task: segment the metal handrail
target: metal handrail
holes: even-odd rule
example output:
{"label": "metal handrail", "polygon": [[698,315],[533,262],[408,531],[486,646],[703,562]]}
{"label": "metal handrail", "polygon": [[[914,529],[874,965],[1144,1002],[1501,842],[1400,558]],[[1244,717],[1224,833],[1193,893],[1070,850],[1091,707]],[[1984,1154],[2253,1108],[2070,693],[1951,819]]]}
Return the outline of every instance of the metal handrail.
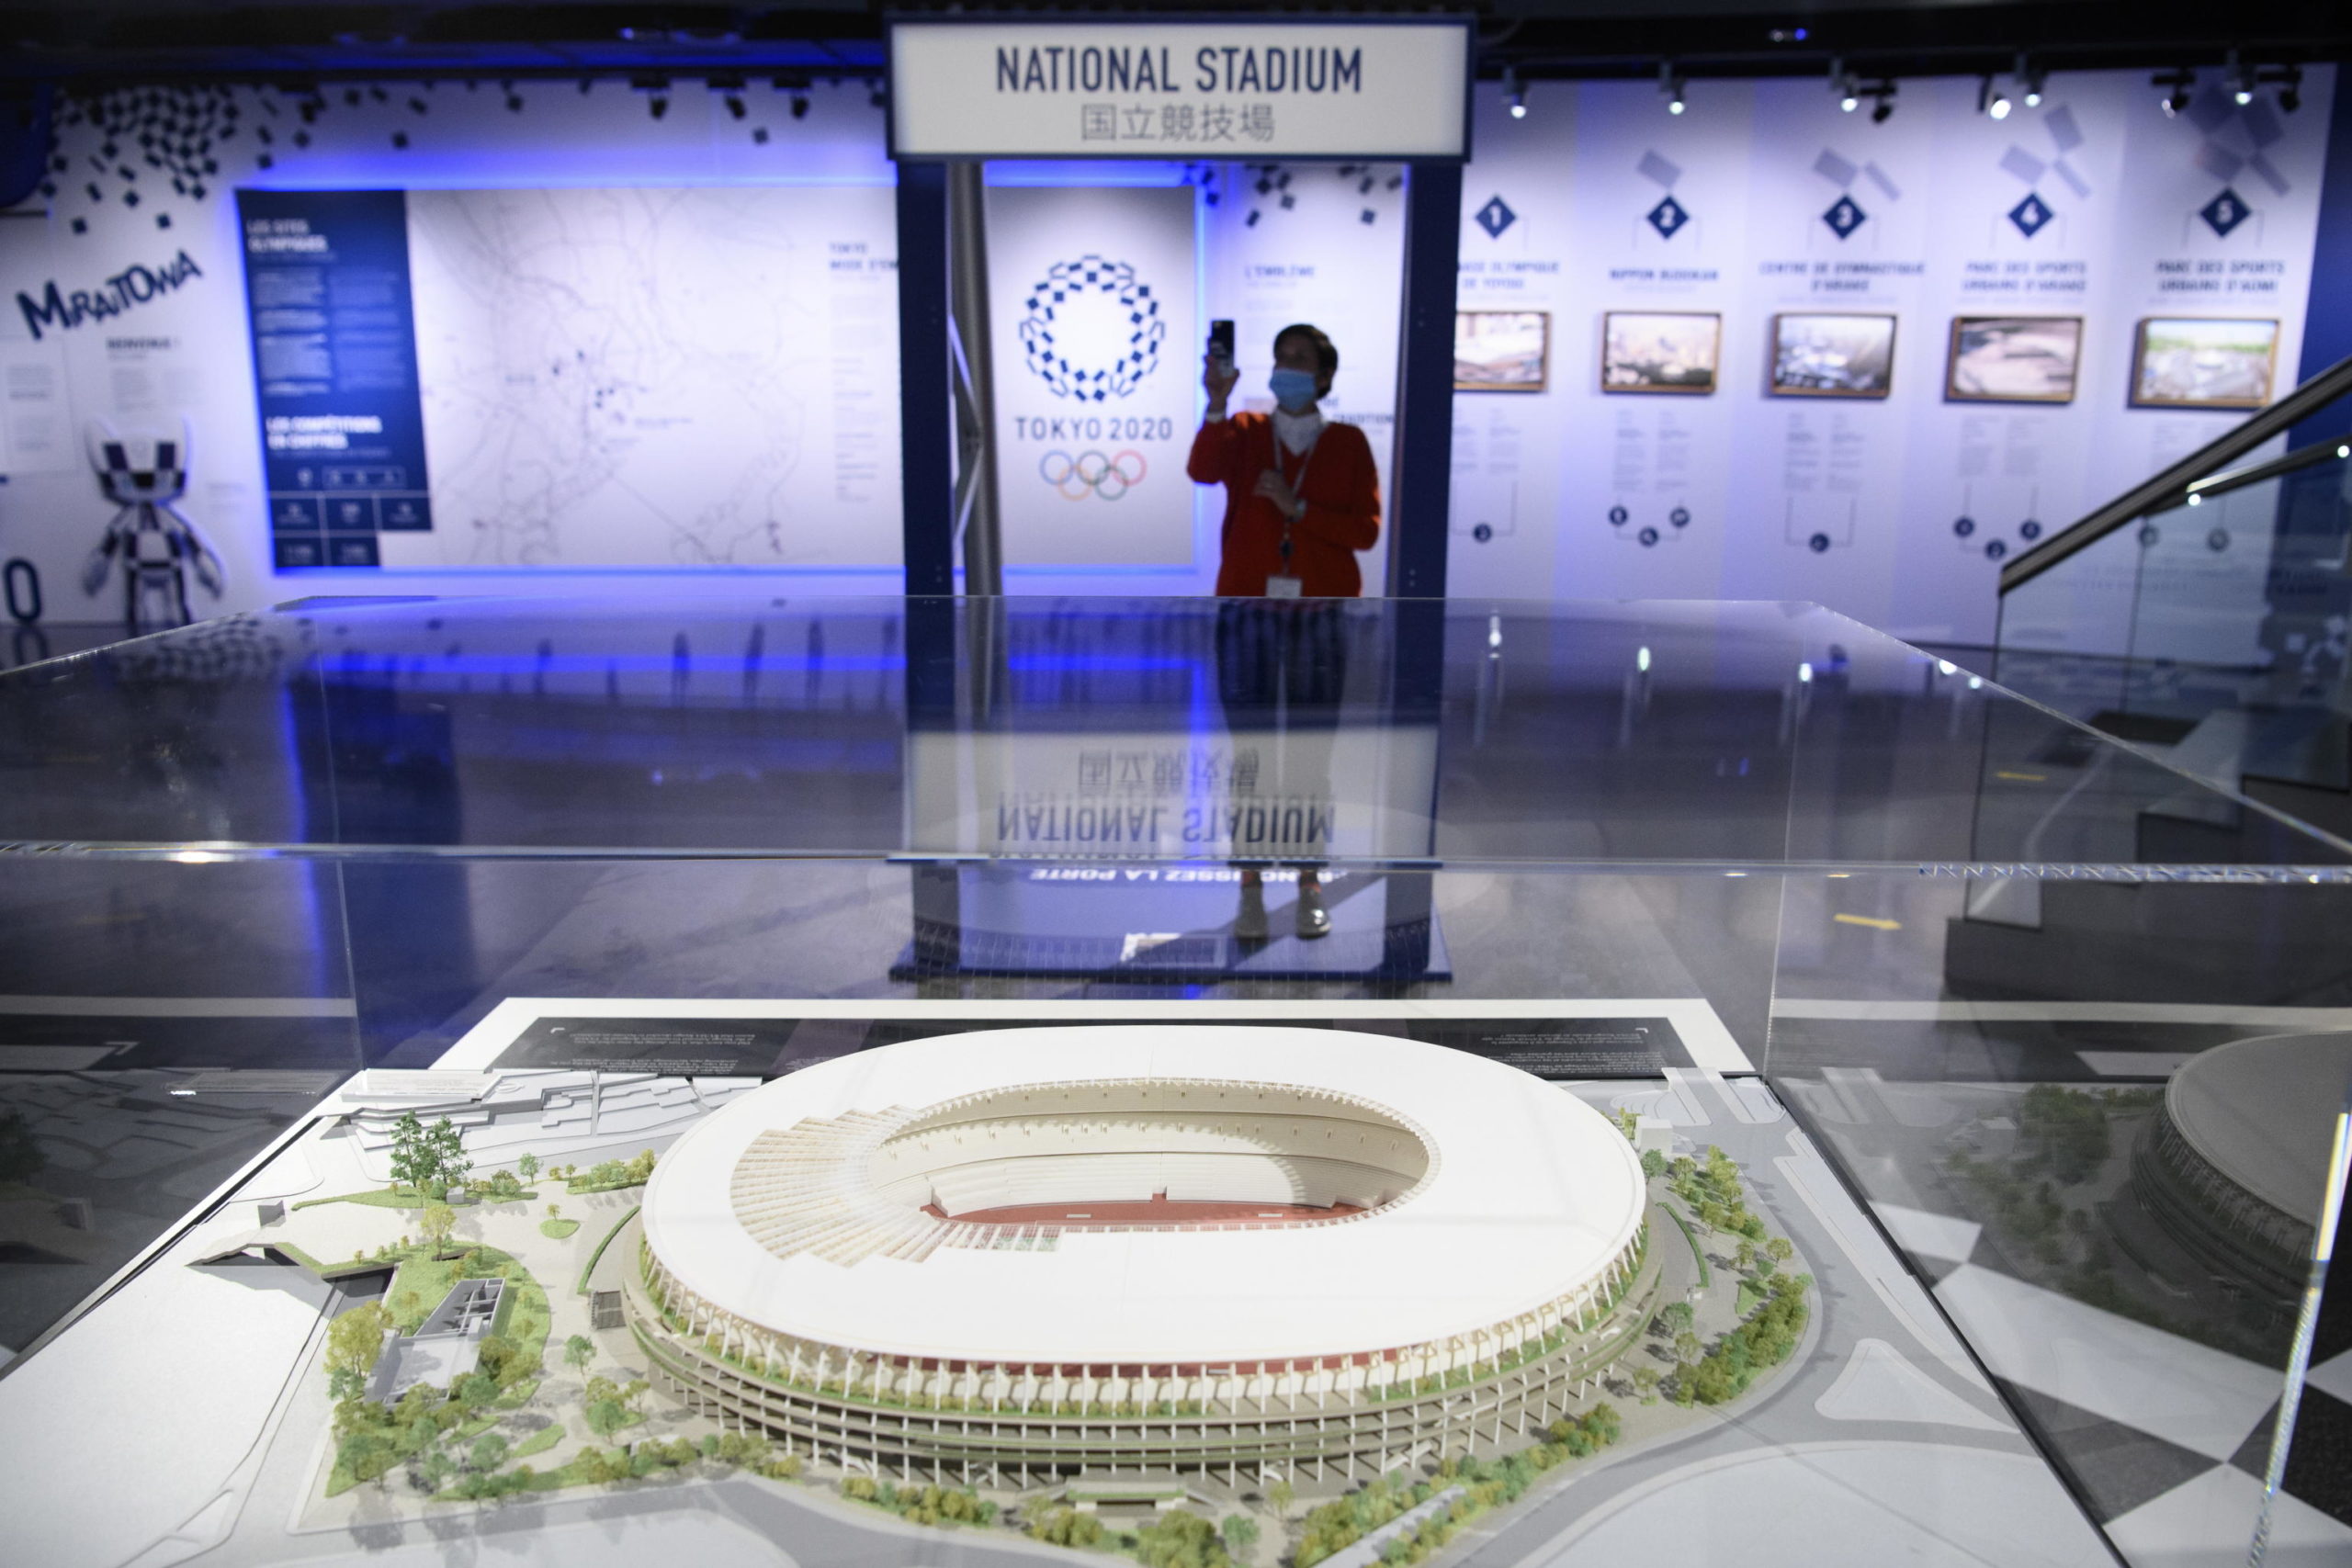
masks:
{"label": "metal handrail", "polygon": [[2186,504],[2195,505],[2205,500],[2327,461],[2352,458],[2352,433],[2292,450],[2277,457],[2212,476],[2187,487]]}
{"label": "metal handrail", "polygon": [[2005,595],[2149,513],[2183,503],[2200,478],[2250,451],[2352,389],[2352,357],[2346,357],[2301,385],[2282,400],[2257,412],[2214,441],[2062,529],[2007,563],[2001,570],[1998,591]]}

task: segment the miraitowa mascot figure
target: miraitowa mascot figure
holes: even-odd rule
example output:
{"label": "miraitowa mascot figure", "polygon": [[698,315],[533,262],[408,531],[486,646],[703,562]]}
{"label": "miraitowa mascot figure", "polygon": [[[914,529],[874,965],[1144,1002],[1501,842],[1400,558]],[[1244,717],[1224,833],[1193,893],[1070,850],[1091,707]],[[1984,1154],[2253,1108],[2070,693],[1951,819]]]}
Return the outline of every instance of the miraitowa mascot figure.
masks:
{"label": "miraitowa mascot figure", "polygon": [[126,625],[134,636],[185,626],[192,620],[187,594],[186,572],[192,568],[199,583],[216,599],[223,593],[227,573],[217,553],[195,524],[174,504],[187,491],[190,446],[187,424],[183,419],[175,434],[143,430],[122,434],[101,420],[89,425],[86,445],[104,495],[120,507],[83,570],[85,593],[96,596],[118,558],[124,573]]}

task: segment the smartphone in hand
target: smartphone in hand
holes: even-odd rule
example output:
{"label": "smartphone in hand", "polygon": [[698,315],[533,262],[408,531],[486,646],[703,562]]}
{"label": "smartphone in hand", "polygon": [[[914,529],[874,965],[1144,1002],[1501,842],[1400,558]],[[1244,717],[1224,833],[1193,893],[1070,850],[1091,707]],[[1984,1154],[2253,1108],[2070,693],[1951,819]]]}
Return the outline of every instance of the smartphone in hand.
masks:
{"label": "smartphone in hand", "polygon": [[1221,319],[1211,321],[1208,341],[1208,354],[1217,362],[1223,374],[1231,375],[1235,363],[1235,321]]}

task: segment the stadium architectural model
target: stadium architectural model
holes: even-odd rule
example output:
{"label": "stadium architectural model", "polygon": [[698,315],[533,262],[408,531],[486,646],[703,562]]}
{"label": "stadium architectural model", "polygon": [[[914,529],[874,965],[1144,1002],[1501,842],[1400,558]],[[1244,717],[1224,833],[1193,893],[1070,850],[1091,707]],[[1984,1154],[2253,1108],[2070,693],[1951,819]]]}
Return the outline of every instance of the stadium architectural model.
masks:
{"label": "stadium architectural model", "polygon": [[735,1100],[678,1140],[648,1187],[642,1222],[649,1267],[627,1286],[628,1322],[663,1379],[707,1408],[814,1457],[911,1479],[1025,1487],[1087,1471],[1129,1469],[1217,1477],[1358,1478],[1547,1428],[1634,1340],[1656,1303],[1657,1270],[1645,1268],[1648,1184],[1628,1139],[1600,1113],[1524,1073],[1441,1046],[1319,1030],[1102,1027],[1006,1031],[888,1046],[804,1071]]}
{"label": "stadium architectural model", "polygon": [[[807,1003],[515,1000],[430,1069],[360,1073],[190,1213],[116,1288],[0,1381],[0,1506],[14,1520],[10,1560],[64,1565],[446,1563],[454,1552],[575,1568],[687,1560],[718,1568],[831,1568],[882,1562],[1043,1562],[1077,1547],[1150,1568],[1355,1568],[1707,1560],[1734,1537],[1766,1561],[1815,1561],[1828,1517],[1854,1559],[2084,1568],[2110,1555],[1920,1288],[1766,1085],[1696,1066],[1628,1078],[1546,1081],[1479,1055],[1384,1033],[1164,1019],[1106,1025],[1085,1001],[1069,1027],[973,1027],[945,1003],[933,1036],[828,1055],[769,1079],[699,1056],[682,1072],[534,1064],[523,1042],[548,1019],[618,1041],[718,1032]],[[133,1478],[88,1508],[49,1506],[100,1474]],[[1882,1206],[1883,1223],[1916,1230],[1932,1219]]]}

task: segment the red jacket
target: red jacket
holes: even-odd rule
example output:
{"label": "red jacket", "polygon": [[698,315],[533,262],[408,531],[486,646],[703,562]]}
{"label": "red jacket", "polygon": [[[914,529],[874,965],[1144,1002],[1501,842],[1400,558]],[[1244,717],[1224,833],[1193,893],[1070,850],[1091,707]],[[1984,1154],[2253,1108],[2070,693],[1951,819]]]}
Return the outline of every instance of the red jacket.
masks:
{"label": "red jacket", "polygon": [[1362,430],[1351,424],[1328,422],[1306,457],[1282,450],[1270,416],[1247,412],[1201,426],[1186,470],[1195,483],[1225,485],[1227,498],[1216,592],[1220,596],[1263,596],[1269,576],[1282,570],[1283,513],[1272,501],[1254,493],[1259,474],[1275,467],[1300,489],[1306,511],[1291,528],[1291,575],[1300,578],[1306,597],[1355,597],[1363,591],[1355,552],[1373,548],[1379,536],[1380,503],[1373,453]]}

